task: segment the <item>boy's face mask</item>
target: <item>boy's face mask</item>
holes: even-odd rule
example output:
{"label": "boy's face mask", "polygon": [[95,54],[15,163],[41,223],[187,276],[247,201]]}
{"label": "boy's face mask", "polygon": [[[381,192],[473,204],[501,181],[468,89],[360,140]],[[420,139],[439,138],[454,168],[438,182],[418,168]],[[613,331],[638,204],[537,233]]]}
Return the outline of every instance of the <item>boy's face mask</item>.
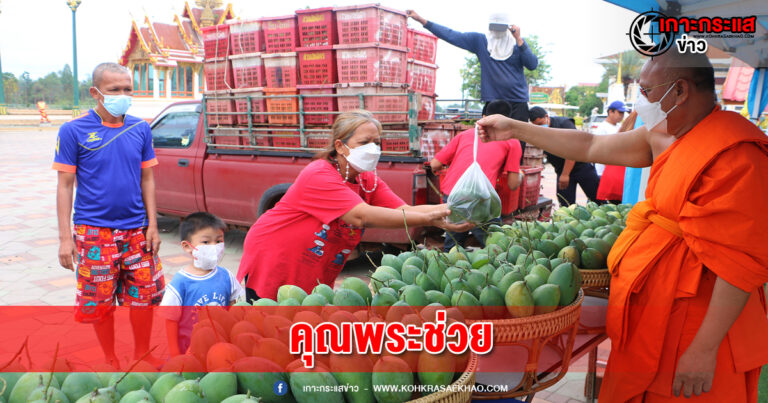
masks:
{"label": "boy's face mask", "polygon": [[192,255],[194,259],[193,263],[194,267],[203,270],[210,271],[214,269],[222,259],[225,248],[224,242],[210,245],[202,244],[193,248]]}

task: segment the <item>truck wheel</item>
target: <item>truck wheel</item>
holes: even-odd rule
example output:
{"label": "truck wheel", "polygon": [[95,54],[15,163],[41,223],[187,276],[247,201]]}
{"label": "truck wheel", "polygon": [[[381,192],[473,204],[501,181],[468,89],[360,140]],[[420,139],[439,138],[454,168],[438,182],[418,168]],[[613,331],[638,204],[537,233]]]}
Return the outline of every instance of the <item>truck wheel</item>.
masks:
{"label": "truck wheel", "polygon": [[265,191],[262,196],[259,202],[258,211],[258,217],[276,205],[292,184],[290,183],[282,183],[274,186]]}

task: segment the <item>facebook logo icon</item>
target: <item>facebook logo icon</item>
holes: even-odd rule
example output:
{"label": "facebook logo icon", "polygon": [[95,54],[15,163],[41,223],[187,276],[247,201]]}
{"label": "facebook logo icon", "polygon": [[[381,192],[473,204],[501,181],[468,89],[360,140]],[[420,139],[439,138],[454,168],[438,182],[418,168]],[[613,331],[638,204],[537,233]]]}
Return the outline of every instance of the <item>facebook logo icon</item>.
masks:
{"label": "facebook logo icon", "polygon": [[273,390],[276,395],[281,396],[285,395],[288,391],[287,383],[284,381],[279,380],[275,382],[273,386]]}

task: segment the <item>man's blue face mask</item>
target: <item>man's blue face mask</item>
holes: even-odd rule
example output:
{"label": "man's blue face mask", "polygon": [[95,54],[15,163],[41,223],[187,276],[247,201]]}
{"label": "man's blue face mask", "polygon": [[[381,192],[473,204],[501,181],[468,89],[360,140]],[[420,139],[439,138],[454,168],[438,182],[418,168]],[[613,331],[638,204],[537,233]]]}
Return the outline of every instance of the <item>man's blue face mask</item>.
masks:
{"label": "man's blue face mask", "polygon": [[96,89],[104,98],[103,105],[109,114],[115,117],[119,117],[125,115],[130,107],[132,101],[132,97],[128,95],[104,95],[97,87]]}

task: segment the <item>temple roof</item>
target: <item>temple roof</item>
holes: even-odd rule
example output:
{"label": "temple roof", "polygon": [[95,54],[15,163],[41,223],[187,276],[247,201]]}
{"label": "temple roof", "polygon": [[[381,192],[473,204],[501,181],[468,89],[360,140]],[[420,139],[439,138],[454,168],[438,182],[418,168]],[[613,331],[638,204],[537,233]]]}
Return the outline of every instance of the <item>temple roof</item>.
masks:
{"label": "temple roof", "polygon": [[[203,49],[199,24],[199,18],[203,10],[198,8],[190,8],[186,1],[182,18],[174,14],[172,23],[164,23],[151,21],[147,15],[141,26],[133,19],[127,45],[124,49],[119,62],[124,66],[128,66],[130,55],[139,50],[146,54],[152,63],[164,66],[175,66],[178,62],[191,63],[203,63]],[[225,9],[213,9],[218,24],[234,17],[229,4]]]}

